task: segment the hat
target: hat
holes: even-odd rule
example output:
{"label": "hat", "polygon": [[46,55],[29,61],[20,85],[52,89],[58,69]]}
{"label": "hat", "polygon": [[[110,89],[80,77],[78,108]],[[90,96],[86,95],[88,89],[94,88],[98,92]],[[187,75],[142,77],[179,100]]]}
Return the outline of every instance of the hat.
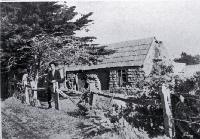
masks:
{"label": "hat", "polygon": [[57,66],[57,63],[54,61],[53,61],[49,63],[49,66],[52,64],[56,66]]}

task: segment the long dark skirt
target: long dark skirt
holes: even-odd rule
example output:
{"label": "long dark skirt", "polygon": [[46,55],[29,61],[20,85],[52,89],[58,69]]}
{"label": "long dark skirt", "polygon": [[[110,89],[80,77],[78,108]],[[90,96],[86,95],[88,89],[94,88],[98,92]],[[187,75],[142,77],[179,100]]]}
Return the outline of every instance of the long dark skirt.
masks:
{"label": "long dark skirt", "polygon": [[51,107],[52,96],[53,92],[52,89],[53,91],[52,87],[48,87],[47,90],[47,99],[49,107]]}

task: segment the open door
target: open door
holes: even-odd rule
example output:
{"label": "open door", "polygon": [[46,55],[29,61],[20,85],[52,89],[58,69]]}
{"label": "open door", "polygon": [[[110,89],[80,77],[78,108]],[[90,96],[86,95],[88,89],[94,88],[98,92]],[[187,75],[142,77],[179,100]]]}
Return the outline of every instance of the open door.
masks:
{"label": "open door", "polygon": [[99,72],[97,74],[101,84],[101,89],[104,90],[109,90],[109,74],[110,74],[108,69],[102,69],[97,71]]}

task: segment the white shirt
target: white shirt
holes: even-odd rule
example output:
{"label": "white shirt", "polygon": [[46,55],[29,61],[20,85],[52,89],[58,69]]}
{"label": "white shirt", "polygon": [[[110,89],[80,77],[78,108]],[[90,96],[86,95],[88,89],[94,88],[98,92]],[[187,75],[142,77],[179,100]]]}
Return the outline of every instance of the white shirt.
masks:
{"label": "white shirt", "polygon": [[22,79],[22,83],[24,86],[28,84],[28,74],[27,73],[23,75]]}

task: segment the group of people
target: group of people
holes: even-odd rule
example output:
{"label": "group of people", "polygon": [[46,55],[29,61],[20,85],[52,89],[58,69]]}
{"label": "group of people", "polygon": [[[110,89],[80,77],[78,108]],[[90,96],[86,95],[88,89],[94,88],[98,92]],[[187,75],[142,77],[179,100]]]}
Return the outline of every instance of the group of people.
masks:
{"label": "group of people", "polygon": [[[46,84],[47,82],[46,90],[47,94],[48,108],[52,108],[51,102],[52,100],[52,94],[57,90],[55,89],[60,88],[61,83],[64,81],[64,77],[61,77],[60,71],[56,69],[57,65],[58,64],[54,62],[50,62],[49,65],[48,72],[46,78]],[[33,87],[38,85],[37,84],[36,82],[35,85],[33,80],[31,80],[29,72],[26,71],[24,75],[23,74],[22,82],[25,89],[25,100],[27,104],[30,104],[30,94],[32,94],[32,88],[35,88]],[[90,75],[87,79],[86,81],[88,85],[87,84],[87,89],[89,89],[91,91],[101,90],[101,87],[100,82],[97,76],[98,75]],[[74,90],[78,90],[78,80],[77,73],[73,81],[69,80],[68,83],[69,85],[70,83],[73,84],[69,87]],[[95,87],[96,89],[94,89]],[[91,78],[93,79],[90,79]]]}
{"label": "group of people", "polygon": [[[49,68],[46,80],[47,84],[47,89],[46,87],[47,94],[48,108],[52,108],[51,102],[52,98],[53,91],[54,93],[55,91],[55,90],[58,86],[60,82],[62,82],[63,79],[62,79],[59,71],[57,70],[56,69],[57,64],[55,62],[51,62],[50,64],[49,62]],[[32,103],[31,102],[31,98],[34,98],[33,91],[32,91],[37,85],[31,77],[30,72],[29,70],[25,70],[25,71],[22,78],[22,83],[25,93],[25,102],[28,104]]]}

